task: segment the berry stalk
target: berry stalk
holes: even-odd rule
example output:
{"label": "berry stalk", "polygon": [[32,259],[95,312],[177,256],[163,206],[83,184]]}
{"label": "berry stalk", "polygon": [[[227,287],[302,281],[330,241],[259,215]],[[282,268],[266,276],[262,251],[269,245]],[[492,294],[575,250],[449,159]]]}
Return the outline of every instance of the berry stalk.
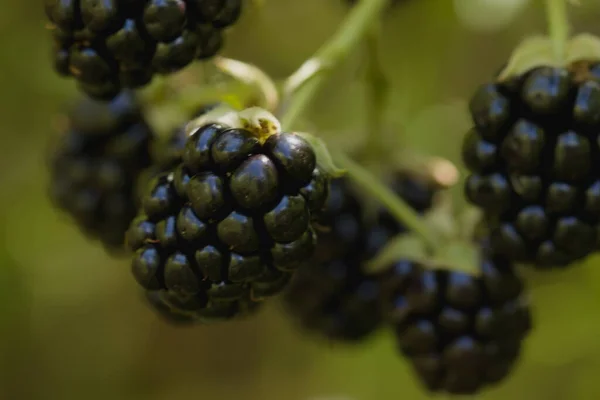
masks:
{"label": "berry stalk", "polygon": [[548,33],[551,39],[555,58],[558,62],[564,60],[566,50],[566,46],[569,36],[570,27],[569,27],[567,7],[567,0],[545,0],[545,4]]}
{"label": "berry stalk", "polygon": [[[330,40],[319,49],[314,56],[307,60],[293,76],[302,76],[301,82],[297,87],[281,119],[283,130],[290,130],[313,99],[317,92],[332,72],[335,66],[342,62],[357,45],[363,41],[369,30],[373,27],[390,0],[371,0],[369,1],[361,1],[350,13],[346,20]],[[305,75],[302,71],[309,71]]]}
{"label": "berry stalk", "polygon": [[348,176],[370,195],[380,201],[396,219],[402,223],[409,231],[412,231],[421,237],[429,249],[433,251],[439,248],[438,238],[419,215],[404,201],[378,179],[357,163],[341,152],[337,152],[333,155],[337,163],[346,170]]}

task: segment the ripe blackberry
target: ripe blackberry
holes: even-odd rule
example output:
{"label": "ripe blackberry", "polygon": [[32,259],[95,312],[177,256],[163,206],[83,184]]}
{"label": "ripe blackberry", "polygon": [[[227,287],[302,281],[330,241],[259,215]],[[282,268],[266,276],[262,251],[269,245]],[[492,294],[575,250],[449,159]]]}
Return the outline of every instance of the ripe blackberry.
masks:
{"label": "ripe blackberry", "polygon": [[465,189],[468,200],[484,210],[491,233],[492,248],[515,261],[533,263],[540,267],[564,266],[584,257],[594,250],[597,244],[600,225],[600,173],[592,167],[600,162],[599,131],[600,65],[580,65],[578,69],[539,67],[507,82],[486,84],[477,90],[469,105],[475,127],[467,134],[463,147],[463,160],[472,173],[466,181]]}
{"label": "ripe blackberry", "polygon": [[123,92],[109,103],[95,101],[87,98],[80,102],[68,115],[68,128],[61,137],[58,146],[52,149],[50,193],[56,205],[71,216],[82,231],[91,237],[100,240],[110,251],[122,249],[124,242],[124,236],[129,224],[136,214],[135,182],[142,171],[150,162],[149,148],[152,137],[152,132],[145,122],[132,93]]}
{"label": "ripe blackberry", "polygon": [[144,291],[144,295],[147,303],[152,310],[161,318],[168,323],[175,325],[189,325],[193,323],[194,319],[192,316],[187,313],[182,312],[172,307],[164,301],[162,292],[157,291]]}
{"label": "ripe blackberry", "polygon": [[251,300],[247,294],[238,299],[229,301],[210,301],[206,292],[201,293],[191,296],[181,296],[171,291],[145,291],[147,300],[152,308],[167,322],[176,325],[182,325],[205,324],[216,322],[242,318],[253,314],[259,310],[261,303]]}
{"label": "ripe blackberry", "polygon": [[456,394],[474,394],[487,386],[498,382],[508,375],[519,356],[521,345],[531,326],[530,312],[520,279],[514,274],[511,263],[502,257],[482,258],[480,265],[481,276],[475,277],[462,272],[428,269],[418,263],[401,259],[381,275],[383,310],[386,321],[394,328],[400,351],[408,359],[416,374],[429,391]]}
{"label": "ripe blackberry", "polygon": [[[306,330],[315,332],[331,339],[351,342],[361,340],[376,330],[382,320],[379,310],[380,286],[377,279],[366,275],[362,270],[362,264],[374,256],[391,238],[404,231],[404,227],[400,224],[385,210],[378,210],[373,219],[368,219],[357,192],[346,178],[333,180],[325,209],[319,214],[319,223],[327,229],[318,232],[318,240],[315,262],[300,269],[294,277],[284,299],[288,311]],[[391,187],[411,205],[422,213],[431,207],[435,190],[432,184],[422,181],[408,173],[396,173],[391,181]]]}
{"label": "ripe blackberry", "polygon": [[195,130],[186,140],[181,162],[172,170],[158,175],[149,185],[142,202],[141,213],[131,225],[128,235],[128,245],[135,253],[132,264],[133,273],[138,283],[147,290],[168,290],[181,297],[199,299],[200,308],[212,309],[212,304],[227,305],[228,309],[250,304],[245,299],[255,300],[276,294],[285,287],[293,271],[312,256],[315,244],[315,236],[310,225],[311,213],[322,208],[328,187],[326,178],[316,166],[315,154],[309,144],[299,136],[291,133],[276,133],[263,142],[247,130],[230,128],[222,124],[210,123]]}
{"label": "ripe blackberry", "polygon": [[196,59],[207,59],[219,52],[223,42],[223,30],[236,22],[241,12],[242,0],[112,0],[108,1],[90,0],[45,0],[45,8],[54,41],[54,64],[58,73],[64,76],[73,76],[81,89],[91,96],[103,99],[111,99],[123,88],[138,88],[150,82],[154,74],[168,74],[181,69]]}

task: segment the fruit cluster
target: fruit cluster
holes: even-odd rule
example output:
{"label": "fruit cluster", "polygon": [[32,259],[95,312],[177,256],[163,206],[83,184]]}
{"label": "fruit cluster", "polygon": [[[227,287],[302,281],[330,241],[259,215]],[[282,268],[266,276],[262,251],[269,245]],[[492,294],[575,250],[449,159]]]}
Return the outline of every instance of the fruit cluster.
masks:
{"label": "fruit cluster", "polygon": [[446,270],[432,270],[416,262],[401,260],[390,266],[382,279],[385,319],[395,330],[399,348],[403,355],[407,357],[416,373],[429,390],[435,392],[441,391],[456,394],[474,394],[485,386],[499,382],[509,374],[519,355],[523,340],[531,327],[531,319],[528,301],[524,294],[521,281],[513,272],[512,264],[502,257],[492,256],[484,250],[479,265],[480,275],[474,276],[461,272]]}
{"label": "fruit cluster", "polygon": [[56,205],[72,217],[84,234],[101,241],[104,246],[112,251],[122,250],[125,233],[131,220],[135,216],[138,202],[135,189],[138,178],[142,171],[150,165],[150,146],[153,136],[132,93],[125,91],[108,103],[85,99],[76,105],[68,115],[66,126],[59,139],[50,161],[51,180],[50,187],[51,196]]}
{"label": "fruit cluster", "polygon": [[[132,263],[134,276],[143,288],[150,291],[167,291],[170,297],[167,301],[173,307],[193,312],[202,320],[216,315],[229,318],[250,307],[245,306],[278,293],[285,287],[292,273],[312,256],[316,239],[311,225],[312,213],[321,209],[327,196],[327,178],[319,170],[313,150],[305,140],[293,133],[277,133],[265,138],[257,137],[254,132],[217,123],[208,123],[197,128],[186,138],[178,161],[171,157],[172,168],[154,177],[143,194],[139,216],[132,222],[127,235],[127,245],[135,253]],[[181,147],[180,133],[175,133],[173,144]]]}
{"label": "fruit cluster", "polygon": [[207,59],[218,53],[223,43],[223,29],[234,24],[241,14],[242,0],[115,0],[107,1],[85,0],[45,0],[45,7],[55,45],[53,56],[55,68],[61,75],[74,77],[82,91],[95,98],[109,99],[117,95],[124,88],[139,88],[149,83],[155,74],[167,74],[180,70],[196,59]]}
{"label": "fruit cluster", "polygon": [[[377,254],[390,239],[404,231],[403,227],[383,208],[368,216],[356,188],[345,178],[335,180],[331,183],[330,194],[323,210],[318,215],[319,226],[325,227],[318,232],[318,240],[314,262],[302,268],[295,276],[285,296],[285,303],[290,313],[306,330],[316,332],[331,339],[351,341],[361,340],[381,325],[381,315],[379,311],[380,283],[377,278],[366,274],[363,270],[363,264]],[[390,185],[398,195],[406,199],[408,204],[422,212],[431,207],[435,191],[433,184],[404,173],[398,173],[390,179]]]}
{"label": "fruit cluster", "polygon": [[565,266],[586,256],[597,247],[600,224],[600,174],[594,167],[600,160],[599,132],[600,124],[597,102],[600,97],[600,65],[584,65],[576,69],[540,67],[506,81],[484,84],[471,99],[470,108],[474,126],[465,139],[463,153],[465,163],[472,173],[467,179],[465,187],[467,198],[484,211],[491,234],[491,244],[496,251],[516,261],[532,263],[541,267]]}

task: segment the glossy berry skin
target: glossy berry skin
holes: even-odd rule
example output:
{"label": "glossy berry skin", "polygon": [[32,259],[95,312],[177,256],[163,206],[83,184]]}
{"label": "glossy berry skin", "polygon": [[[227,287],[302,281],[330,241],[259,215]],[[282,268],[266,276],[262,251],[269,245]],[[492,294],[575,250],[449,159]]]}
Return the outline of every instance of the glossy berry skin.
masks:
{"label": "glossy berry skin", "polygon": [[223,45],[223,31],[234,24],[241,14],[242,4],[241,0],[53,0],[44,0],[49,29],[54,41],[52,59],[58,75],[74,77],[79,88],[91,97],[104,100],[113,99],[123,88],[137,88],[147,85],[156,74],[169,74],[180,70],[195,60],[206,60],[217,54]]}
{"label": "glossy berry skin", "polygon": [[495,251],[515,261],[529,263],[542,268],[563,267],[583,258],[595,250],[599,239],[600,215],[596,206],[598,202],[600,175],[593,166],[600,162],[599,132],[600,128],[600,66],[588,65],[586,74],[574,74],[565,69],[545,67],[537,68],[508,82],[486,84],[479,88],[469,103],[474,126],[467,135],[463,144],[463,159],[472,174],[466,178],[465,190],[467,199],[483,210],[491,233],[491,244]]}
{"label": "glossy berry skin", "polygon": [[70,216],[86,235],[101,242],[108,250],[117,251],[123,248],[125,232],[136,213],[137,199],[134,187],[139,176],[150,163],[150,144],[153,138],[152,133],[143,118],[132,93],[123,92],[109,103],[98,102],[86,98],[76,105],[68,115],[68,126],[61,136],[59,142],[51,149],[50,172],[50,193],[55,205]]}
{"label": "glossy berry skin", "polygon": [[167,304],[163,298],[163,294],[158,291],[145,291],[144,296],[148,305],[161,319],[169,324],[177,326],[188,326],[193,324],[194,318],[189,314],[181,312]]}
{"label": "glossy berry skin", "polygon": [[400,259],[381,275],[383,313],[386,322],[393,327],[400,352],[410,363],[415,373],[429,392],[443,392],[455,395],[472,395],[491,385],[498,383],[509,375],[518,358],[523,341],[532,325],[529,307],[520,279],[514,274],[511,264],[505,258],[482,258],[479,277],[460,272],[441,269],[428,269],[418,263]]}
{"label": "glossy berry skin", "polygon": [[[366,338],[380,326],[382,318],[378,302],[381,296],[381,284],[376,278],[367,276],[362,270],[362,264],[373,257],[394,236],[404,231],[403,227],[383,209],[377,211],[372,219],[368,219],[359,195],[355,188],[345,177],[332,182],[329,196],[324,209],[318,216],[318,224],[323,227],[318,233],[318,242],[314,263],[303,268],[294,276],[284,299],[288,312],[304,330],[329,339],[348,342],[357,342]],[[393,190],[419,212],[425,211],[431,207],[436,190],[435,186],[408,173],[397,173],[392,175],[388,181]]]}
{"label": "glossy berry skin", "polygon": [[[139,216],[131,225],[128,234],[129,248],[133,251],[132,270],[137,281],[146,290],[167,290],[180,298],[191,299],[196,313],[214,309],[214,303],[224,307],[224,311],[241,309],[282,291],[297,268],[312,258],[316,237],[311,226],[312,213],[322,209],[329,187],[326,177],[318,170],[314,156],[297,158],[297,151],[303,154],[313,153],[311,147],[300,137],[290,133],[278,133],[262,144],[248,131],[217,124],[208,124],[197,129],[183,142],[174,135],[175,150],[167,158],[172,169],[158,174],[146,187]],[[276,153],[268,143],[285,143],[294,141],[296,152]],[[311,176],[308,181],[297,178],[287,171],[292,171],[302,177]],[[230,317],[239,315],[236,310]]]}

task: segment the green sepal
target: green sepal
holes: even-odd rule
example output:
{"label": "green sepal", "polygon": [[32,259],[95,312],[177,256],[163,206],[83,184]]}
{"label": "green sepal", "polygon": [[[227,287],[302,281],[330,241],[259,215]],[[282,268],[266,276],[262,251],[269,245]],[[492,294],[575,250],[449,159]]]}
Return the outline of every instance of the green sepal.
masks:
{"label": "green sepal", "polygon": [[316,155],[317,163],[323,172],[333,178],[338,178],[342,177],[346,174],[345,170],[337,166],[325,142],[321,139],[309,133],[303,132],[294,132],[298,135],[305,139],[312,147]]}
{"label": "green sepal", "polygon": [[465,273],[475,277],[481,276],[481,270],[480,266],[481,258],[481,249],[475,243],[468,241],[454,240],[445,243],[438,249],[430,262],[424,264],[425,268],[430,268],[436,270],[453,271]]}
{"label": "green sepal", "polygon": [[364,266],[364,272],[370,274],[378,274],[388,269],[394,263],[399,260],[409,260],[421,263],[425,263],[429,258],[426,245],[420,237],[412,233],[406,233],[398,235],[390,240],[388,242],[371,261],[367,262]]}
{"label": "green sepal", "polygon": [[550,38],[546,36],[535,36],[525,39],[512,53],[506,66],[498,76],[498,81],[503,81],[515,76],[519,76],[537,67],[545,66],[556,67],[567,67],[577,62],[584,61],[600,61],[600,38],[588,33],[582,33],[571,38],[566,44],[565,55],[564,59],[557,59],[553,51],[553,44]]}

